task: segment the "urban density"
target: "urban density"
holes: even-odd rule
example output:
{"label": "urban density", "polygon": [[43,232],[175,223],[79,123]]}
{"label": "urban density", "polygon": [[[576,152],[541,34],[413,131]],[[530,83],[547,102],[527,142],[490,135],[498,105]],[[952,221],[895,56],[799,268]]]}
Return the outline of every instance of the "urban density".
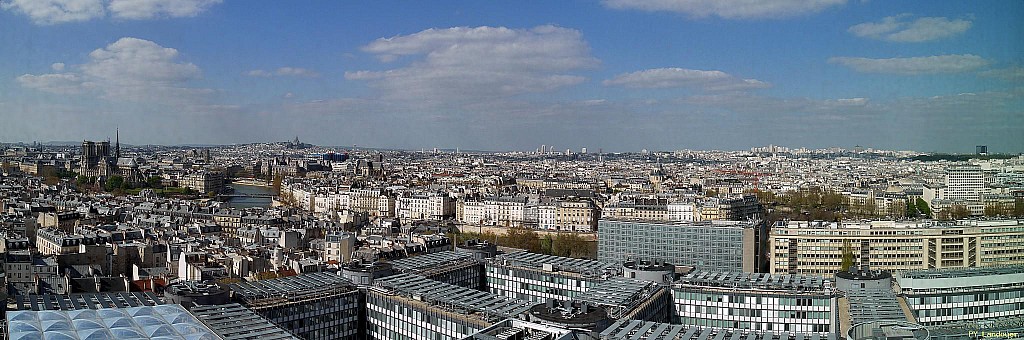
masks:
{"label": "urban density", "polygon": [[279,340],[1024,340],[1024,1],[674,0],[513,1],[0,0],[0,339],[21,340]]}
{"label": "urban density", "polygon": [[208,147],[127,146],[114,133],[115,141],[85,141],[80,145],[5,144],[1,180],[6,335],[12,339],[48,338],[57,332],[72,338],[128,337],[358,339],[556,339],[893,338],[977,338],[976,331],[1009,336],[1024,330],[1024,156],[995,158],[978,155],[966,161],[922,160],[929,155],[907,151],[759,148],[743,151],[694,151],[615,153],[557,153],[541,148],[523,152],[404,151],[314,146],[300,141]]}

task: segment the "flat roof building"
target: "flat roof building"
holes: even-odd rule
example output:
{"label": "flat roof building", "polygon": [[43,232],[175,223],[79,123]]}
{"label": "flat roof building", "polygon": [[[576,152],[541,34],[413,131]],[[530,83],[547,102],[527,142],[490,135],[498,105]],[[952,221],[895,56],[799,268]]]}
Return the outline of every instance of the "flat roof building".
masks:
{"label": "flat roof building", "polygon": [[830,277],[840,270],[844,245],[848,244],[854,255],[856,266],[892,272],[925,269],[940,269],[1013,265],[1024,264],[1024,220],[976,220],[945,222],[927,220],[911,222],[895,221],[835,222],[811,221],[780,221],[771,230],[768,242],[770,272],[778,274],[812,274]]}
{"label": "flat roof building", "polygon": [[361,336],[359,319],[360,309],[360,293],[348,280],[336,274],[324,272],[314,273],[280,278],[238,283],[230,285],[236,299],[255,312],[300,338],[309,339],[357,339]]}
{"label": "flat roof building", "polygon": [[526,318],[523,314],[527,312],[534,303],[431,280],[421,276],[412,274],[397,274],[376,280],[373,286],[366,293],[367,336],[374,339],[415,339],[462,338],[479,331],[508,318]]}
{"label": "flat roof building", "polygon": [[839,331],[838,294],[829,282],[820,277],[785,275],[757,274],[738,272],[719,272],[698,270],[681,277],[672,287],[676,318],[675,323],[694,326],[720,328],[741,331],[812,333],[822,336]]}
{"label": "flat roof building", "polygon": [[722,221],[682,222],[648,221],[616,219],[603,219],[599,221],[598,236],[598,260],[620,262],[634,260],[645,260],[666,262],[678,265],[695,267],[702,270],[741,270],[745,272],[756,272],[759,267],[759,240],[763,232],[763,222]]}
{"label": "flat roof building", "polygon": [[484,289],[483,262],[475,258],[474,253],[459,251],[444,251],[440,252],[427,254],[391,261],[392,267],[396,272],[417,274],[433,280],[464,287],[475,289]]}
{"label": "flat roof building", "polygon": [[1024,319],[1024,265],[1013,266],[935,270],[924,270],[900,272],[895,275],[897,293],[906,298],[907,303],[920,324],[931,326],[966,321],[977,321],[1013,318],[1020,320]]}
{"label": "flat roof building", "polygon": [[495,294],[531,301],[542,302],[548,299],[571,300],[585,292],[591,287],[610,278],[622,276],[622,268],[619,264],[608,261],[569,258],[525,252],[503,254],[487,261],[485,265],[487,290]]}

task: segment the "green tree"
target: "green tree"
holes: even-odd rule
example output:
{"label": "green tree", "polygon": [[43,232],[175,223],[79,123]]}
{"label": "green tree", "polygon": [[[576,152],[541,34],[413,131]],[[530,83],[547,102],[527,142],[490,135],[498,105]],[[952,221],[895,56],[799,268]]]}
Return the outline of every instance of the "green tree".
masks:
{"label": "green tree", "polygon": [[854,264],[855,256],[853,251],[852,246],[849,240],[844,240],[842,248],[842,260],[840,270],[842,272],[848,272],[852,268]]}
{"label": "green tree", "polygon": [[927,202],[921,198],[917,198],[915,204],[916,202],[916,207],[919,212],[923,215],[926,216],[931,217],[932,213]]}
{"label": "green tree", "polygon": [[906,217],[911,218],[917,218],[920,214],[920,213],[917,208],[916,204],[913,203],[912,200],[908,200],[905,202],[906,208]]}
{"label": "green tree", "polygon": [[152,176],[148,178],[147,177],[146,185],[150,188],[161,188],[162,186],[162,178],[159,176]]}
{"label": "green tree", "polygon": [[1018,217],[1024,217],[1024,198],[1016,198],[1014,203],[1013,212],[1013,216]]}
{"label": "green tree", "polygon": [[507,228],[504,237],[500,238],[499,244],[515,248],[524,249],[531,252],[537,253],[541,253],[542,249],[539,235],[534,231],[526,228],[518,227]]}
{"label": "green tree", "polygon": [[283,177],[279,175],[275,175],[273,179],[272,184],[272,188],[275,195],[280,195],[281,193]]}
{"label": "green tree", "polygon": [[121,189],[126,184],[122,176],[114,175],[107,179],[104,185],[104,190],[108,192],[112,192],[116,189]]}

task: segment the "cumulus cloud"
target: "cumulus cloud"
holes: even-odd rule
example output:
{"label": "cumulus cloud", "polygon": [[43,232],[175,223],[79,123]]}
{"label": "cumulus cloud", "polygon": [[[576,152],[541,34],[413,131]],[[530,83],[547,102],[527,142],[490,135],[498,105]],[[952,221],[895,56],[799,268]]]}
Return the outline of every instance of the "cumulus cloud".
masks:
{"label": "cumulus cloud", "polygon": [[603,81],[604,86],[621,86],[631,88],[693,88],[711,91],[736,91],[771,87],[768,83],[754,79],[742,79],[721,71],[713,70],[709,71],[678,68],[657,68],[621,74],[611,79]]}
{"label": "cumulus cloud", "polygon": [[897,42],[925,42],[950,37],[964,32],[972,26],[972,21],[961,19],[951,19],[943,17],[924,17],[909,21],[909,15],[887,17],[878,22],[872,22],[862,23],[851,27],[847,30],[855,36]]}
{"label": "cumulus cloud", "polygon": [[110,0],[108,8],[114,17],[128,19],[148,19],[160,17],[194,17],[211,7],[222,2],[222,0]]}
{"label": "cumulus cloud", "polygon": [[299,77],[305,77],[310,78],[319,76],[318,73],[307,69],[292,67],[282,67],[273,71],[261,70],[263,69],[252,70],[245,73],[246,75],[256,77],[288,76]]}
{"label": "cumulus cloud", "polygon": [[752,19],[765,18],[769,19],[784,18],[820,12],[827,8],[845,4],[847,0],[782,0],[762,1],[740,0],[603,0],[604,5],[610,8],[619,9],[633,9],[647,11],[663,11],[679,13],[700,18],[711,16],[715,16],[728,19]]}
{"label": "cumulus cloud", "polygon": [[589,48],[579,31],[553,26],[540,26],[530,29],[512,29],[501,27],[459,27],[443,29],[430,29],[409,35],[379,39],[361,48],[384,62],[394,61],[399,57],[412,57],[416,59],[402,67],[381,71],[350,71],[345,73],[345,79],[369,81],[370,86],[380,89],[389,97],[432,100],[500,97],[526,93],[549,91],[583,82],[586,78],[569,73],[576,70],[596,66],[599,62],[589,54]]}
{"label": "cumulus cloud", "polygon": [[219,4],[223,0],[0,0],[0,8],[28,16],[35,24],[46,25],[86,21],[94,19],[104,18],[108,12],[115,18],[135,20],[169,17],[194,17],[214,5]]}
{"label": "cumulus cloud", "polygon": [[55,63],[51,64],[51,69],[58,72],[63,71],[65,67],[65,64],[63,63]]}
{"label": "cumulus cloud", "polygon": [[877,59],[854,57],[834,57],[829,59],[830,63],[842,65],[864,73],[876,73],[910,75],[956,73],[971,71],[988,65],[989,61],[977,55],[965,54],[963,55],[945,55],[921,57]]}
{"label": "cumulus cloud", "polygon": [[102,17],[105,15],[104,7],[101,0],[10,0],[0,2],[0,8],[22,14],[28,16],[34,23],[42,25],[48,25],[72,22],[80,22]]}
{"label": "cumulus cloud", "polygon": [[189,81],[201,78],[201,71],[196,65],[181,61],[178,50],[163,47],[151,41],[135,38],[125,37],[105,47],[92,51],[89,55],[89,61],[76,67],[81,72],[72,72],[37,75],[27,74],[16,78],[22,86],[55,93],[78,93],[96,90],[105,98],[117,100],[173,102],[198,100],[214,91],[209,89],[191,88],[186,85]]}

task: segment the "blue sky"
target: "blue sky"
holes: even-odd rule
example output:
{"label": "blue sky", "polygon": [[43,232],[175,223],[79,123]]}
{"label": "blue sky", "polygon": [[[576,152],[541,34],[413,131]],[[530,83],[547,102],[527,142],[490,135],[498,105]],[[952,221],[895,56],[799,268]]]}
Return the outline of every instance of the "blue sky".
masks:
{"label": "blue sky", "polygon": [[0,137],[0,142],[104,139],[120,126],[122,141],[135,144],[225,144],[299,139],[320,145],[501,150],[532,150],[543,144],[577,151],[582,147],[613,151],[699,149],[743,149],[770,144],[798,147],[862,146],[902,150],[969,152],[982,143],[995,152],[1024,152],[1024,2],[781,0],[628,0],[507,2],[477,1],[410,2],[370,1],[104,0],[0,0]]}

